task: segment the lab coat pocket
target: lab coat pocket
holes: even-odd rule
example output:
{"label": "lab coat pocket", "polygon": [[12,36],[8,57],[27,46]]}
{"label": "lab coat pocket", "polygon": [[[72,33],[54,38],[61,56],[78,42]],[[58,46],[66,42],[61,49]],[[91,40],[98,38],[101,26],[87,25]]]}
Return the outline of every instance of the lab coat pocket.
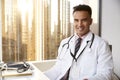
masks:
{"label": "lab coat pocket", "polygon": [[85,53],[85,55],[84,55],[82,63],[83,63],[82,69],[83,71],[81,72],[85,75],[93,75],[96,70],[97,63],[97,59],[96,55],[92,52],[88,52],[90,53]]}

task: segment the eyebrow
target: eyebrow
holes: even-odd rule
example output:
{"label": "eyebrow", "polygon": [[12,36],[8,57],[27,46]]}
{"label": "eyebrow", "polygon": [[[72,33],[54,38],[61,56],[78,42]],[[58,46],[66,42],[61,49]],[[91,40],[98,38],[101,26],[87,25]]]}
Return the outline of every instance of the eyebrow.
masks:
{"label": "eyebrow", "polygon": [[81,20],[87,20],[89,18],[84,18]]}
{"label": "eyebrow", "polygon": [[[81,21],[86,20],[89,18],[84,18],[82,19],[81,20]],[[74,21],[78,21],[80,19],[74,19]]]}

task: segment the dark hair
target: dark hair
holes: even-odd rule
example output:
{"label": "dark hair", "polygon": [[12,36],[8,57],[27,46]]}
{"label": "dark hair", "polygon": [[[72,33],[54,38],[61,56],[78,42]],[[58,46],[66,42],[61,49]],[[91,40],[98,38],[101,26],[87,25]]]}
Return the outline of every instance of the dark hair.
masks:
{"label": "dark hair", "polygon": [[73,8],[73,15],[74,13],[74,12],[79,11],[87,11],[90,15],[91,17],[92,13],[92,10],[90,6],[83,4],[79,4],[81,5],[78,5],[74,7]]}

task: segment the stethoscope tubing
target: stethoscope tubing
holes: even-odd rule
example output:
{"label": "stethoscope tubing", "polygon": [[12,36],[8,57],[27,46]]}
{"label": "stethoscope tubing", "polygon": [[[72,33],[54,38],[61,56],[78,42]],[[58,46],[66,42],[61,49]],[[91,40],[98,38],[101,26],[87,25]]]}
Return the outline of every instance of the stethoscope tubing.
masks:
{"label": "stethoscope tubing", "polygon": [[73,34],[68,41],[68,42],[62,45],[62,48],[66,45],[68,44],[67,50],[69,48],[69,44],[70,40],[75,36]]}
{"label": "stethoscope tubing", "polygon": [[[86,45],[80,53],[76,59],[75,55],[71,52],[71,48],[70,51],[70,53],[73,58],[74,61],[75,59],[76,63],[78,59],[82,53],[83,53],[87,46],[90,41],[91,43],[89,47],[89,48],[91,52],[91,48],[94,41],[94,37],[95,37],[94,33],[92,33],[92,38],[89,42],[88,40]],[[62,51],[65,46],[68,45],[66,51],[66,53],[69,48],[69,44],[71,40],[74,36],[74,35],[70,37],[67,43],[63,44],[62,46],[62,50],[60,51]],[[59,53],[61,54],[61,52]]]}

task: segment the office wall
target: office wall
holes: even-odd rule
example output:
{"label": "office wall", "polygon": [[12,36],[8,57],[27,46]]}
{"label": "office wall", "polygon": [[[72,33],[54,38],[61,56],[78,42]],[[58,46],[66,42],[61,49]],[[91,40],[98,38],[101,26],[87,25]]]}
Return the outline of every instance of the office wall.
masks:
{"label": "office wall", "polygon": [[1,16],[1,0],[0,3],[0,63],[2,60],[2,53],[1,55],[2,51],[2,25],[1,21],[2,23]]}
{"label": "office wall", "polygon": [[2,28],[1,26],[2,24],[0,21],[0,63],[2,60],[2,53],[1,55],[2,51],[2,30],[1,32]]}
{"label": "office wall", "polygon": [[120,77],[120,0],[102,0],[102,16],[101,23],[102,21],[101,28],[101,36],[109,42],[112,46],[112,50],[114,65],[114,69],[116,74]]}

